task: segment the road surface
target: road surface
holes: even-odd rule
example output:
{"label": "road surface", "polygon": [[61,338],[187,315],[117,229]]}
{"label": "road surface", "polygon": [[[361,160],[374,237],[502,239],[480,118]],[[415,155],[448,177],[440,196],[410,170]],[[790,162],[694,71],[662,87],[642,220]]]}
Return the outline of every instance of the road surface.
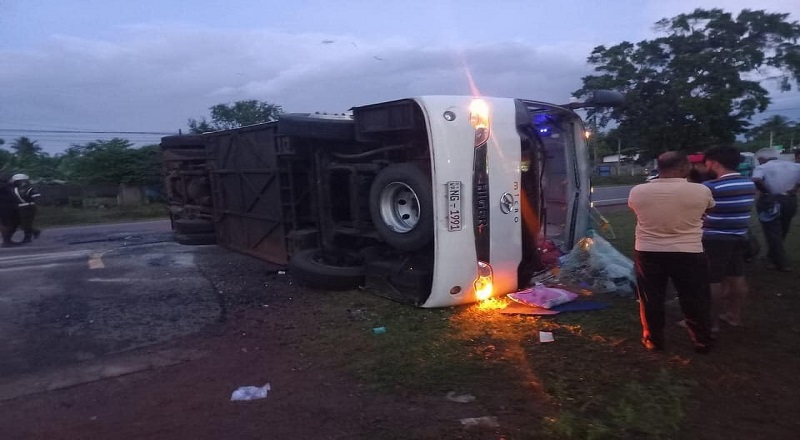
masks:
{"label": "road surface", "polygon": [[624,185],[622,186],[615,186],[595,187],[592,195],[592,199],[595,207],[604,206],[625,205],[627,202],[628,196],[634,185]]}
{"label": "road surface", "polygon": [[18,374],[29,374],[165,341],[194,332],[219,318],[221,310],[214,287],[195,262],[196,254],[205,247],[181,246],[173,241],[169,221],[158,221],[48,229],[32,244],[0,250],[0,384]]}

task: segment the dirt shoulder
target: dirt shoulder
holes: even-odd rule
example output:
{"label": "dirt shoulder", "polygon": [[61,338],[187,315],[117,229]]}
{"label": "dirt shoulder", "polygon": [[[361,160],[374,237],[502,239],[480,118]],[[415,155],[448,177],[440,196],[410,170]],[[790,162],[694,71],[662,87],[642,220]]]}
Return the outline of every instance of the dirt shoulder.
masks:
{"label": "dirt shoulder", "polygon": [[[490,431],[463,429],[458,419],[483,415],[478,403],[460,404],[449,401],[443,396],[410,396],[401,392],[389,395],[370,390],[323,360],[304,353],[301,339],[306,337],[306,326],[313,325],[315,312],[300,300],[286,304],[235,312],[227,324],[209,328],[203,334],[179,340],[157,348],[190,347],[208,353],[203,358],[173,366],[104,380],[68,389],[39,394],[0,403],[0,426],[4,426],[4,439],[67,439],[90,438],[141,439],[185,438],[204,439],[234,438],[238,439],[277,438],[493,438]],[[272,384],[267,399],[248,402],[230,402],[231,393],[238,386]]]}

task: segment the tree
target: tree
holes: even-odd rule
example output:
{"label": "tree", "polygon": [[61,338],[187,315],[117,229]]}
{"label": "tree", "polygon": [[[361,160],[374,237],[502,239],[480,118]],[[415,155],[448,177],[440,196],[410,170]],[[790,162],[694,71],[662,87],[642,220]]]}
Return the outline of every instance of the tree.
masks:
{"label": "tree", "polygon": [[775,145],[782,145],[786,150],[790,149],[798,142],[800,142],[800,125],[791,121],[786,117],[779,115],[775,115],[765,120],[760,124],[752,128],[745,133],[746,141],[744,145],[747,150],[754,150]]}
{"label": "tree", "polygon": [[19,137],[10,146],[16,159],[16,166],[24,168],[34,164],[37,160],[42,150],[40,146],[38,146],[37,142],[25,137]]}
{"label": "tree", "polygon": [[583,98],[595,89],[610,88],[622,91],[626,98],[622,106],[612,109],[591,109],[588,116],[596,117],[600,127],[615,122],[619,132],[643,149],[655,154],[669,149],[698,150],[713,144],[732,142],[736,136],[746,132],[752,115],[765,110],[770,102],[769,93],[760,83],[765,80],[776,81],[781,91],[790,90],[800,77],[800,25],[795,21],[787,21],[789,14],[744,10],[734,17],[720,9],[699,10],[660,21],[655,25],[666,36],[633,44],[626,41],[611,47],[596,46],[587,60],[599,74],[583,77],[583,87],[573,94]]}
{"label": "tree", "polygon": [[135,149],[130,141],[120,138],[114,138],[110,140],[99,140],[82,145],[73,145],[60,157],[59,170],[70,180],[93,184],[150,184],[159,183],[160,161],[157,144]]}
{"label": "tree", "polygon": [[191,133],[201,133],[211,131],[224,130],[276,120],[283,111],[280,105],[254,100],[246,100],[244,101],[238,101],[232,104],[218,104],[209,108],[211,115],[211,123],[204,118],[200,121],[190,118],[188,122]]}
{"label": "tree", "polygon": [[42,148],[34,141],[26,137],[21,137],[14,140],[9,146],[14,152],[0,151],[0,167],[5,168],[10,171],[25,173],[37,179],[51,179],[57,177],[57,170],[58,158],[52,157],[47,153],[42,152]]}
{"label": "tree", "polygon": [[4,149],[0,149],[0,171],[9,170],[12,165],[13,157],[12,153]]}

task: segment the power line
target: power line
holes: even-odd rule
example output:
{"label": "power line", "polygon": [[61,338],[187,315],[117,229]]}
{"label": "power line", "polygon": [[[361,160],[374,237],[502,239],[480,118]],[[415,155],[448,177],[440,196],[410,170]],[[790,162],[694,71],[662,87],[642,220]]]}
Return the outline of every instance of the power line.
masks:
{"label": "power line", "polygon": [[68,134],[123,134],[146,135],[168,135],[175,134],[175,132],[156,132],[134,131],[94,131],[72,130],[51,130],[29,129],[20,129],[0,128],[0,132],[32,133]]}

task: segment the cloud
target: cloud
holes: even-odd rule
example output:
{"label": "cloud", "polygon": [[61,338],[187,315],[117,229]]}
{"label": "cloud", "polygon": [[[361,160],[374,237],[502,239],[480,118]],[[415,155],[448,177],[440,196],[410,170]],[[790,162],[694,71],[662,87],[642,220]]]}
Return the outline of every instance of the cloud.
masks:
{"label": "cloud", "polygon": [[[228,31],[178,27],[133,26],[121,29],[112,41],[56,36],[34,50],[0,53],[0,83],[14,86],[0,88],[0,120],[5,128],[60,128],[120,131],[175,131],[186,126],[186,119],[203,117],[212,105],[244,99],[256,99],[278,103],[288,111],[340,111],[359,105],[423,94],[470,94],[469,75],[483,94],[563,101],[580,85],[580,77],[588,71],[584,62],[589,46],[539,47],[517,41],[460,47],[430,44],[401,38],[366,40],[345,35],[297,34],[268,31]],[[66,148],[46,142],[45,149],[53,151]]]}

